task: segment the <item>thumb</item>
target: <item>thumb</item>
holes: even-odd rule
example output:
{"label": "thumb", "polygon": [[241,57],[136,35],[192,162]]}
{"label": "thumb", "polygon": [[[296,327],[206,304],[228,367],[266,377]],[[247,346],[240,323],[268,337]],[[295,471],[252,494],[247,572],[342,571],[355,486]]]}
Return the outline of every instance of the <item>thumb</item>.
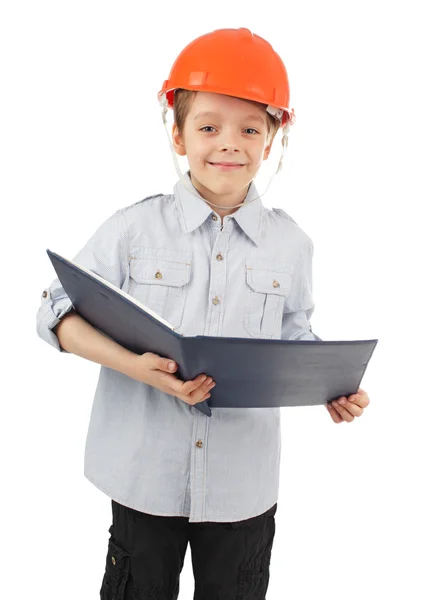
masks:
{"label": "thumb", "polygon": [[177,370],[177,365],[173,362],[175,361],[168,361],[168,359],[163,359],[163,361],[162,370],[170,372],[173,372]]}

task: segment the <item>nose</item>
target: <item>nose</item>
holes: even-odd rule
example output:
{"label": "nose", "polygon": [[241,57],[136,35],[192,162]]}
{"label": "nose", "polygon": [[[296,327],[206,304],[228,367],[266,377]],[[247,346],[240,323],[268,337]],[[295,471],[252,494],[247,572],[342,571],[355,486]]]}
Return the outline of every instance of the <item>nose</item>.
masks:
{"label": "nose", "polygon": [[224,133],[223,131],[223,139],[220,145],[220,151],[231,153],[236,153],[240,151],[240,146],[238,143],[236,134],[232,131],[227,131]]}
{"label": "nose", "polygon": [[220,151],[230,153],[234,152],[235,153],[241,152],[240,151],[239,146],[235,144],[227,143],[223,143],[220,147]]}

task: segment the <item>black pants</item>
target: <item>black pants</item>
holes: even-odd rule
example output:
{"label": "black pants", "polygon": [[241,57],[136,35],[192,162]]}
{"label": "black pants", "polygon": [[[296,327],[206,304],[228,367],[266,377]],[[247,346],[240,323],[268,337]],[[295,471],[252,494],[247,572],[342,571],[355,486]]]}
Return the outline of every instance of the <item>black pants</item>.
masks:
{"label": "black pants", "polygon": [[265,600],[269,579],[269,570],[275,527],[276,504],[263,514],[246,520],[227,523],[210,522],[190,523],[187,517],[165,517],[146,514],[127,507],[112,500],[113,523],[109,529],[110,536],[105,570],[100,593],[101,600],[177,600],[179,593],[179,578],[183,565],[188,541],[190,545],[195,584],[194,600]]}

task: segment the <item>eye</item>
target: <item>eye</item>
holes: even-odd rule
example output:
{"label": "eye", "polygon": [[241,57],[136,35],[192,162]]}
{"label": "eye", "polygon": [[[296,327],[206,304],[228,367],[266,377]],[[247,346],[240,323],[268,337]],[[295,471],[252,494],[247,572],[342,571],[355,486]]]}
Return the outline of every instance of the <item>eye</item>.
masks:
{"label": "eye", "polygon": [[208,128],[211,129],[215,129],[214,127],[210,126],[205,126],[201,128],[200,127],[200,131],[202,131]]}
{"label": "eye", "polygon": [[249,131],[250,130],[256,132],[254,133],[259,133],[258,131],[252,128],[246,128],[245,131]]}

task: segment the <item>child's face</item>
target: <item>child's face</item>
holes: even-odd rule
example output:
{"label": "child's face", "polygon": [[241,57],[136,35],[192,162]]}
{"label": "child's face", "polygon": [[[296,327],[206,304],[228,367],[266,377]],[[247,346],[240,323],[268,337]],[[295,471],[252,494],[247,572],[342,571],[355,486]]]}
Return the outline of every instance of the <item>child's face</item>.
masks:
{"label": "child's face", "polygon": [[[203,193],[211,192],[213,196],[227,196],[232,200],[242,195],[259,170],[263,160],[267,159],[271,147],[268,143],[267,115],[265,110],[251,103],[241,99],[208,92],[198,92],[194,98],[184,125],[183,136],[173,124],[173,143],[177,154],[187,156],[193,182],[199,184]],[[241,166],[224,169],[210,163],[230,162]],[[215,114],[199,116],[199,113],[210,112]]]}

